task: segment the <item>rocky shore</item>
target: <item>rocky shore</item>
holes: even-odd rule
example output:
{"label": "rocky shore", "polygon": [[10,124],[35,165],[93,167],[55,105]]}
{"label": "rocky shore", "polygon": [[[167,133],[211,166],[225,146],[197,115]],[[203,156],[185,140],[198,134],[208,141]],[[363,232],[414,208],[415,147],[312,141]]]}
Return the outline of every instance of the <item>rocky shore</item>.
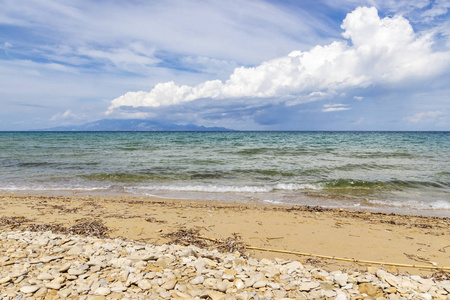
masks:
{"label": "rocky shore", "polygon": [[446,276],[426,278],[415,275],[394,275],[383,270],[370,267],[367,272],[353,271],[335,271],[331,272],[295,261],[280,259],[258,259],[242,256],[238,253],[221,253],[216,250],[207,250],[192,246],[168,245],[154,245],[117,239],[105,239],[58,234],[48,232],[11,231],[0,233],[0,299],[284,299],[450,299],[450,282]]}

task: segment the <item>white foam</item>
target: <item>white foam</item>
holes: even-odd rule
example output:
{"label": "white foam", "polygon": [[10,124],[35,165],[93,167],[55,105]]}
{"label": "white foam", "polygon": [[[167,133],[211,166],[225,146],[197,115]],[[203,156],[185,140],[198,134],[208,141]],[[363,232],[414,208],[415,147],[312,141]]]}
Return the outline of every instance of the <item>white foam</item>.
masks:
{"label": "white foam", "polygon": [[305,183],[306,184],[287,183],[289,184],[283,183],[278,183],[275,187],[275,189],[280,190],[319,190],[323,188],[319,185],[315,184],[311,184]]}
{"label": "white foam", "polygon": [[111,187],[89,187],[91,188],[85,187],[47,187],[37,186],[39,187],[33,186],[22,186],[18,187],[14,186],[9,186],[11,187],[0,187],[0,190],[9,191],[69,191],[73,190],[80,191],[89,191],[102,190],[106,190],[110,188]]}
{"label": "white foam", "polygon": [[262,201],[272,204],[284,204],[284,202],[276,200],[271,200],[267,199]]}
{"label": "white foam", "polygon": [[[148,186],[143,189],[149,190],[177,191],[198,192],[205,192],[226,193],[233,192],[240,193],[238,192],[247,193],[266,193],[272,191],[272,187],[260,186],[224,186],[218,185],[220,186],[214,185],[193,185],[179,186],[176,185],[172,186]],[[144,188],[137,188],[142,189]]]}
{"label": "white foam", "polygon": [[377,205],[396,207],[401,207],[417,209],[441,210],[443,209],[446,210],[450,210],[450,202],[444,201],[446,200],[441,200],[430,202],[409,201],[397,201],[375,200],[368,200],[369,203]]}

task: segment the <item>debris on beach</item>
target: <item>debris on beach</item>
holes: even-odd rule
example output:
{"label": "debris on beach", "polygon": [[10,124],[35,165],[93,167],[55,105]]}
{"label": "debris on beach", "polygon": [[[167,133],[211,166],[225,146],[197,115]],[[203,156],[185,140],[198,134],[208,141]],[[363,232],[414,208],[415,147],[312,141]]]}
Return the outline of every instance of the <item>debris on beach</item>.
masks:
{"label": "debris on beach", "polygon": [[21,216],[17,216],[13,217],[0,217],[0,226],[5,226],[12,230],[17,229],[35,231],[51,231],[55,233],[66,234],[73,234],[87,236],[103,237],[107,237],[110,230],[105,226],[101,220],[87,219],[80,219],[76,220],[76,224],[72,226],[68,227],[61,224],[41,224],[31,223],[35,221]]}
{"label": "debris on beach", "polygon": [[170,243],[175,244],[190,245],[194,245],[199,247],[208,248],[215,248],[222,252],[234,253],[237,252],[241,254],[239,255],[244,255],[246,251],[246,244],[242,240],[239,234],[235,233],[232,234],[232,237],[229,237],[224,240],[214,239],[203,237],[200,233],[200,229],[196,228],[187,229],[180,229],[174,232],[167,234],[162,236],[170,239]]}

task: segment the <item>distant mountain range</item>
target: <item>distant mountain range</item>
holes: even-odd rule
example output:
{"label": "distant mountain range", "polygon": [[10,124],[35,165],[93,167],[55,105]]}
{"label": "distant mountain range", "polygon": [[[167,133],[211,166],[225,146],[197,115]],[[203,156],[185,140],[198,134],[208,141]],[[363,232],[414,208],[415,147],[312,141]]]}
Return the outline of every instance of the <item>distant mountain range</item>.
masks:
{"label": "distant mountain range", "polygon": [[184,125],[179,125],[170,123],[139,119],[104,119],[80,125],[66,126],[61,126],[39,130],[40,131],[234,131],[231,129],[220,127],[207,127],[190,124]]}

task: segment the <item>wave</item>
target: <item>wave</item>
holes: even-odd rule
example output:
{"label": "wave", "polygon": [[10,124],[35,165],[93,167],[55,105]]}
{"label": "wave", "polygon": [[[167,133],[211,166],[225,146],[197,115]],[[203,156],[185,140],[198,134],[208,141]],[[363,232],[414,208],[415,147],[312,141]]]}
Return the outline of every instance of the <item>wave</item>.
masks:
{"label": "wave", "polygon": [[13,192],[16,191],[91,191],[104,190],[108,190],[111,188],[110,186],[106,187],[75,187],[71,186],[63,187],[41,186],[7,186],[5,187],[0,187],[0,190]]}
{"label": "wave", "polygon": [[325,181],[318,183],[323,186],[324,189],[356,189],[379,190],[401,190],[415,188],[439,188],[446,189],[450,188],[450,182],[436,181],[411,181],[401,180],[379,181],[371,181],[348,179],[339,179],[337,180]]}
{"label": "wave", "polygon": [[195,185],[177,186],[175,185],[171,186],[165,185],[167,186],[161,185],[163,186],[157,186],[135,187],[131,189],[136,190],[136,189],[143,190],[141,189],[150,190],[174,191],[187,192],[203,192],[226,193],[234,192],[237,193],[266,193],[274,190],[270,187],[260,186],[236,186],[214,185]]}
{"label": "wave", "polygon": [[370,200],[366,200],[371,204],[379,206],[385,206],[405,208],[410,208],[422,210],[422,209],[437,210],[450,210],[450,202],[444,200],[440,200],[431,202],[424,202],[411,200],[407,201],[385,200]]}

